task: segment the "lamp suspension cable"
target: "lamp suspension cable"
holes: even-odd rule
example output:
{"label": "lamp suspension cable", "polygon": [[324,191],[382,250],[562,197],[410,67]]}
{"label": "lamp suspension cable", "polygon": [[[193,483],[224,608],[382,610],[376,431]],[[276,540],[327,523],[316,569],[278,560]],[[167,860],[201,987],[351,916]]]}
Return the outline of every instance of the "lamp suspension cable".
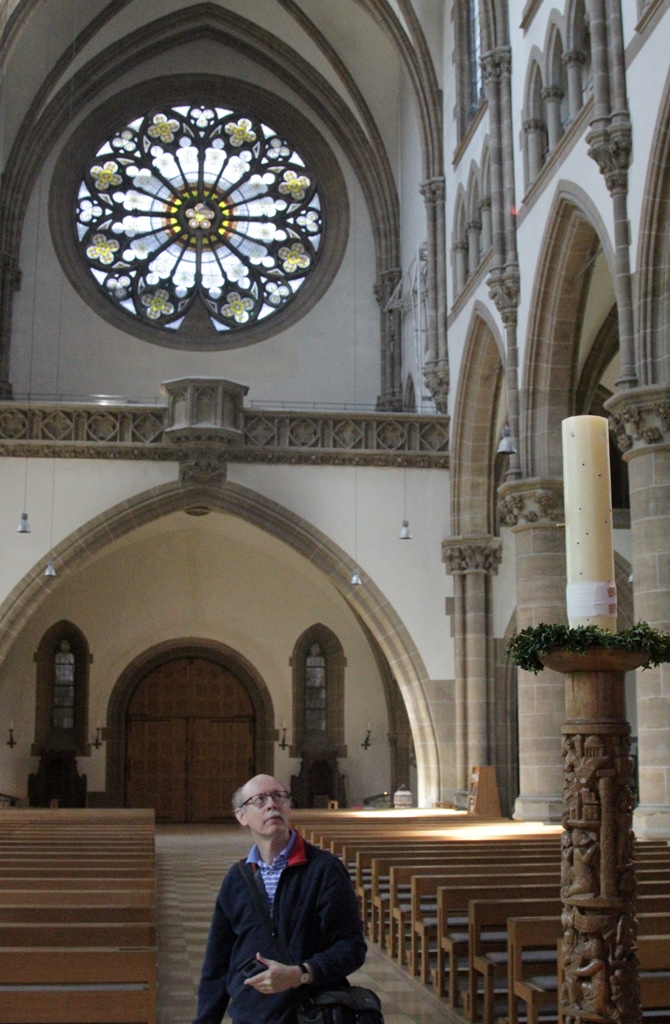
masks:
{"label": "lamp suspension cable", "polygon": [[403,468],[403,490],[404,494],[402,527],[399,535],[399,539],[404,540],[412,540],[412,535],[410,531],[407,513],[407,491],[406,468]]}
{"label": "lamp suspension cable", "polygon": [[[54,404],[56,410],[60,399],[60,382],[62,337],[65,275],[61,268],[59,296],[59,305],[57,321],[56,356],[54,374]],[[75,0],[73,9],[72,36],[70,54],[70,64],[71,68],[69,84],[68,115],[67,120],[66,139],[70,135],[73,122],[74,90],[74,73],[73,69],[76,52],[78,5],[78,0]],[[50,555],[44,573],[45,577],[55,577],[57,573],[54,563],[54,529],[57,457],[55,451],[52,460],[51,490],[50,533],[49,549]]]}

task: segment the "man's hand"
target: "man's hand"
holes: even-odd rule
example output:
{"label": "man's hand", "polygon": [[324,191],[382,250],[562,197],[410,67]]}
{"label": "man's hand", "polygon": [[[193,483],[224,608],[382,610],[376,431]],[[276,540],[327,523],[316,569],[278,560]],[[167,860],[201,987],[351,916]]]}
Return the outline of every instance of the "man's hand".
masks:
{"label": "man's hand", "polygon": [[267,969],[245,980],[244,984],[253,987],[264,995],[280,993],[299,985],[302,971],[299,966],[287,965],[277,961],[266,958],[257,952],[256,958],[259,962],[265,965]]}

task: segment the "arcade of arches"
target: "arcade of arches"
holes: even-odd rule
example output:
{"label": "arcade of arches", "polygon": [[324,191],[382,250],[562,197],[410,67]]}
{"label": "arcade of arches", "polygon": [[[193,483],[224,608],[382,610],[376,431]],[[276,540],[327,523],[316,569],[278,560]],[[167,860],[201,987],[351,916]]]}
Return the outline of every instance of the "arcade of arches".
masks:
{"label": "arcade of arches", "polygon": [[[0,743],[0,792],[25,803],[31,791],[53,799],[56,775],[93,806],[151,803],[164,821],[203,822],[226,816],[231,791],[252,771],[271,771],[309,802],[332,798],[357,806],[407,784],[418,806],[465,805],[472,765],[494,765],[504,815],[554,823],[561,811],[563,680],[556,672],[518,673],[504,653],[510,635],[529,624],[567,621],[561,420],[578,413],[606,416],[610,429],[618,624],[670,628],[670,298],[670,75],[667,71],[670,0],[562,0],[514,5],[505,0],[263,0],[1,0],[0,5],[0,557],[0,726],[14,743]],[[670,835],[670,682],[662,666],[628,676],[628,708],[638,767],[635,829],[641,836]]]}

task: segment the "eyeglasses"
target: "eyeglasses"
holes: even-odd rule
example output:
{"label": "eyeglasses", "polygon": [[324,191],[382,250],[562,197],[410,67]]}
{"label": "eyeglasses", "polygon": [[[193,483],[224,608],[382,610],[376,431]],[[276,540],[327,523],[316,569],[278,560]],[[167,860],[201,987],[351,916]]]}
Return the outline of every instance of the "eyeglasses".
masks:
{"label": "eyeglasses", "polygon": [[258,809],[262,808],[271,800],[277,804],[282,804],[287,803],[290,799],[290,794],[285,791],[275,791],[267,793],[259,793],[249,798],[240,805],[241,808],[251,804]]}

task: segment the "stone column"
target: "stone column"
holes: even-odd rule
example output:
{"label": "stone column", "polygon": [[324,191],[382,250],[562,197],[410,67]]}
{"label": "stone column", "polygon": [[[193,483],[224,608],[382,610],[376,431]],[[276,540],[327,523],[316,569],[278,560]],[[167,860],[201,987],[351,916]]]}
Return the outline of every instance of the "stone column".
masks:
{"label": "stone column", "polygon": [[468,251],[468,246],[465,240],[453,243],[452,250],[454,256],[455,272],[455,289],[457,296],[461,292],[467,283]]}
{"label": "stone column", "polygon": [[[606,403],[620,448],[628,465],[630,486],[633,578],[635,617],[660,630],[670,631],[670,386],[661,385],[623,390]],[[634,814],[634,830],[641,837],[670,836],[670,768],[668,758],[670,747],[670,665],[663,665],[637,673],[638,749],[640,803]]]}
{"label": "stone column", "polygon": [[446,254],[445,181],[443,177],[428,178],[420,184],[420,191],[425,201],[427,230],[427,334],[425,382],[440,413],[447,413],[449,382],[449,366],[447,346]]}
{"label": "stone column", "polygon": [[526,138],[528,165],[528,179],[531,184],[538,175],[543,166],[545,153],[545,125],[542,120],[534,118],[523,121],[523,128]]}
{"label": "stone column", "polygon": [[584,52],[575,50],[565,54],[563,58],[566,69],[568,92],[568,98],[569,118],[571,122],[576,118],[583,105],[583,71],[586,61],[586,56]]}
{"label": "stone column", "polygon": [[489,763],[492,749],[489,708],[492,703],[493,670],[491,640],[490,576],[497,574],[502,552],[500,540],[489,536],[460,536],[444,540],[442,547],[442,557],[448,574],[454,575],[455,605],[455,690],[457,783],[458,791],[467,792],[471,766]]}
{"label": "stone column", "polygon": [[597,162],[613,201],[617,307],[619,327],[620,373],[617,385],[623,388],[631,388],[637,385],[634,324],[630,262],[630,243],[627,207],[628,172],[632,148],[632,134],[625,92],[625,58],[619,4],[607,4],[609,19],[605,22],[605,5],[603,0],[589,0],[589,16],[591,29],[594,85],[594,115],[587,138],[589,156]]}
{"label": "stone column", "polygon": [[486,254],[491,247],[492,243],[492,222],[491,199],[487,197],[481,200],[480,206],[481,228],[481,246],[483,254]]}
{"label": "stone column", "polygon": [[542,96],[546,106],[546,112],[548,143],[549,151],[553,151],[557,145],[563,133],[563,129],[561,119],[561,105],[564,95],[564,91],[560,86],[553,85],[543,89]]}
{"label": "stone column", "polygon": [[16,257],[5,254],[0,257],[0,399],[12,398],[12,388],[9,379],[9,364],[11,340],[13,299],[14,292],[19,289],[21,280],[21,271]]}
{"label": "stone column", "polygon": [[[562,480],[535,478],[509,481],[499,489],[499,511],[501,522],[512,527],[514,533],[517,586],[517,630],[542,623],[567,622],[565,599],[566,572],[564,530],[557,528],[564,520]],[[514,817],[518,819],[537,819],[547,822],[561,821],[562,778],[560,734],[565,712],[563,682],[561,674],[547,670],[538,675],[519,670],[518,679],[520,794],[515,805]]]}
{"label": "stone column", "polygon": [[393,268],[381,273],[374,289],[375,295],[380,307],[382,340],[382,366],[381,370],[382,382],[382,392],[377,401],[378,409],[386,411],[402,411],[401,350],[401,326],[402,322],[400,310],[397,306],[388,304],[401,279],[401,269]]}
{"label": "stone column", "polygon": [[475,274],[478,268],[480,260],[480,245],[481,223],[477,221],[470,221],[467,226],[468,232],[468,275],[469,277]]}

